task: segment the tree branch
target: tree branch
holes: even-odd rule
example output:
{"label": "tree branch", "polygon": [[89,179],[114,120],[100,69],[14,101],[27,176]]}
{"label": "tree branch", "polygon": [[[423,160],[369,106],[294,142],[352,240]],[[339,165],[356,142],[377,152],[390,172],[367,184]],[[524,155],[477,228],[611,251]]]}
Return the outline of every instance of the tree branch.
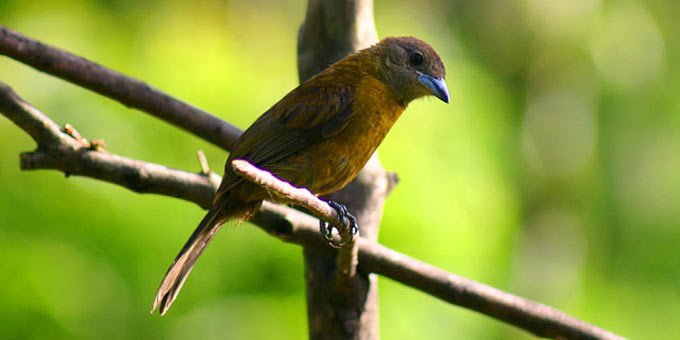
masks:
{"label": "tree branch", "polygon": [[211,207],[211,199],[219,184],[219,178],[195,174],[163,166],[114,155],[93,146],[62,131],[54,121],[16,95],[9,86],[0,82],[0,111],[35,140],[39,147],[36,151],[21,154],[20,165],[22,170],[47,169],[61,170],[68,175],[80,175],[114,183],[139,193],[154,193],[183,199],[194,202],[205,208]]}
{"label": "tree branch", "polygon": [[[345,224],[341,219],[336,210],[332,208],[329,204],[319,199],[309,191],[305,189],[297,188],[286,182],[278,179],[270,173],[264,170],[258,168],[244,160],[235,160],[231,162],[235,172],[258,185],[266,188],[268,192],[282,198],[286,201],[292,202],[306,209],[314,216],[337,226],[341,226]],[[353,278],[356,273],[356,267],[358,263],[358,248],[356,244],[356,236],[349,233],[349,229],[346,227],[340,235],[340,240],[336,240],[334,244],[345,244],[338,249],[337,259],[336,286],[334,289],[343,290],[349,280]]]}
{"label": "tree branch", "polygon": [[223,148],[229,151],[241,133],[240,129],[206,112],[174,98],[163,92],[150,86],[145,83],[68,52],[40,42],[0,25],[0,53],[35,68],[39,71],[55,76],[110,98],[132,108],[136,108],[190,132],[199,137],[213,144]]}
{"label": "tree branch", "polygon": [[542,337],[561,339],[622,339],[624,338],[575,318],[554,308],[513,295],[483,284],[450,273],[402,254],[378,244],[366,245],[363,239],[359,239],[360,251],[359,258],[360,268],[377,273],[414,288],[455,305],[470,309],[513,325]]}
{"label": "tree branch", "polygon": [[[83,143],[61,131],[56,123],[16,95],[7,85],[0,83],[0,111],[35,140],[39,146],[37,152],[22,154],[22,169],[55,169],[70,174],[92,177],[117,184],[140,193],[155,193],[179,198],[196,203],[205,208],[209,207],[220,180],[211,180],[205,175],[191,173],[90,149]],[[605,339],[620,339],[620,337],[576,319],[550,307],[523,299],[482,284],[448,273],[441,269],[428,265],[373,242],[360,238],[357,240],[361,271],[380,274],[453,304],[468,308],[509,323],[540,336],[559,338]],[[265,202],[261,210],[252,221],[262,229],[286,242],[315,247],[323,251],[332,252],[318,232],[318,220],[299,211]],[[315,215],[336,223],[340,222],[335,211],[324,202],[310,194],[301,200],[293,193],[287,193],[285,188],[282,194],[313,211]],[[272,186],[266,186],[273,191],[278,189]]]}
{"label": "tree branch", "polygon": [[[286,202],[292,202],[308,210],[314,216],[337,226],[341,226],[345,224],[340,217],[335,209],[325,202],[320,200],[308,190],[295,187],[289,183],[278,179],[271,173],[256,167],[247,161],[239,159],[232,161],[232,166],[236,173],[256,184],[266,189],[269,193],[281,198]],[[338,242],[346,243],[355,237],[347,231],[341,235],[342,240]]]}

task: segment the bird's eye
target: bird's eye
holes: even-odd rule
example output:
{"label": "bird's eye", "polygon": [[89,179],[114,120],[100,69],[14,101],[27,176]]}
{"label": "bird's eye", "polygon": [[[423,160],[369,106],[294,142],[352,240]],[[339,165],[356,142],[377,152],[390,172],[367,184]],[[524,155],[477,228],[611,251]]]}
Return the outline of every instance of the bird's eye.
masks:
{"label": "bird's eye", "polygon": [[415,66],[419,66],[423,63],[424,59],[422,54],[420,52],[414,51],[416,52],[411,52],[409,55],[409,61],[411,65]]}

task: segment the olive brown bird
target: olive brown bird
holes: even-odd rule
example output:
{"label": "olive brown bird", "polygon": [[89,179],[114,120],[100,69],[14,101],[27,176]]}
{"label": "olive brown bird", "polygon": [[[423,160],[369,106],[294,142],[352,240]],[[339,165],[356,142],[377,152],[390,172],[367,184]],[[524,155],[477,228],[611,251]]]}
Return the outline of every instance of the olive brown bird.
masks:
{"label": "olive brown bird", "polygon": [[[236,174],[231,167],[231,160],[243,159],[298,187],[303,187],[318,195],[325,195],[339,190],[355,178],[409,103],[423,96],[432,95],[448,103],[449,95],[444,79],[446,70],[439,56],[430,45],[414,37],[390,37],[334,63],[289,93],[257,119],[240,137],[227,159],[224,176],[214,199],[214,203],[179,253],[165,275],[154,301],[152,312],[159,308],[160,314],[164,315],[175,299],[197,259],[222,225],[230,219],[247,220],[257,211],[265,199],[276,200],[264,189]],[[333,204],[340,214],[347,211],[342,205]]]}

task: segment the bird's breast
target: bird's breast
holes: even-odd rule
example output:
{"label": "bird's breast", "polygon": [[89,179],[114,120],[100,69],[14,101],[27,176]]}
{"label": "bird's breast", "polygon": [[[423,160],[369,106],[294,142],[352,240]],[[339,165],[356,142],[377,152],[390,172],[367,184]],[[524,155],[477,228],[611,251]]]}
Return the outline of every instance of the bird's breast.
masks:
{"label": "bird's breast", "polygon": [[354,111],[348,124],[340,133],[311,148],[308,154],[309,170],[313,171],[309,175],[309,190],[321,195],[337,191],[354,179],[367,162],[402,112],[404,108],[386,94],[376,90],[374,85],[371,93],[364,93],[364,97],[359,97],[352,106]]}

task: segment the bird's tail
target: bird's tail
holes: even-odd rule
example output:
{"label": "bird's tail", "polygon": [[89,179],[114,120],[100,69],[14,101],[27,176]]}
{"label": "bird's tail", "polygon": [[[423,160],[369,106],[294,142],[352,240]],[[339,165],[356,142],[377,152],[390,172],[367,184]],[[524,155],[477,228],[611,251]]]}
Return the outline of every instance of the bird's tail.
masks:
{"label": "bird's tail", "polygon": [[157,292],[151,312],[152,314],[158,307],[160,315],[164,315],[176,298],[193,266],[206,247],[223,224],[228,220],[232,218],[247,218],[259,208],[261,202],[244,203],[227,200],[222,199],[211,208],[194,231],[181,250],[168,270]]}

